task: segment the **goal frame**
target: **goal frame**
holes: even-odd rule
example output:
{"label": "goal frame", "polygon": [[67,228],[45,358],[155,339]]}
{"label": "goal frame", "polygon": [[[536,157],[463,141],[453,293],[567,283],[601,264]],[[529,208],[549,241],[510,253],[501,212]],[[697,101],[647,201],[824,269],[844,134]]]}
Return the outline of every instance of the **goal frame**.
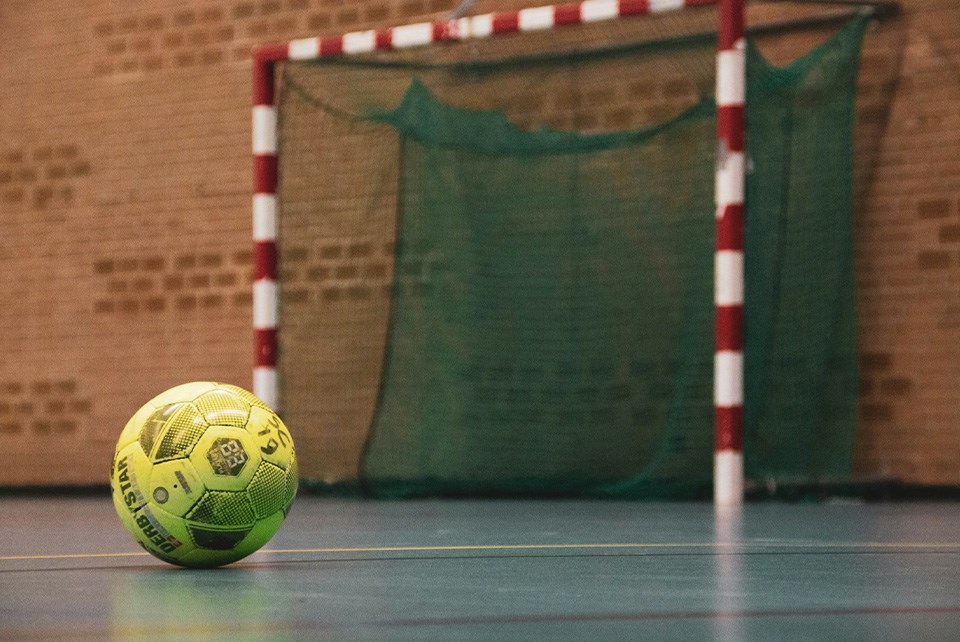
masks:
{"label": "goal frame", "polygon": [[375,30],[354,31],[335,36],[296,39],[286,43],[257,47],[253,53],[253,106],[252,110],[254,282],[253,289],[254,360],[253,392],[275,410],[280,410],[277,367],[279,322],[277,192],[278,181],[277,126],[274,73],[277,63],[362,54],[380,50],[394,50],[484,38],[717,5],[719,14],[716,72],[716,126],[718,155],[716,160],[714,290],[715,317],[714,396],[714,502],[717,507],[742,505],[744,489],[743,460],[743,294],[744,290],[743,223],[745,183],[745,43],[744,0],[585,0],[579,3],[549,5],[506,12],[496,12],[438,22],[423,22]]}

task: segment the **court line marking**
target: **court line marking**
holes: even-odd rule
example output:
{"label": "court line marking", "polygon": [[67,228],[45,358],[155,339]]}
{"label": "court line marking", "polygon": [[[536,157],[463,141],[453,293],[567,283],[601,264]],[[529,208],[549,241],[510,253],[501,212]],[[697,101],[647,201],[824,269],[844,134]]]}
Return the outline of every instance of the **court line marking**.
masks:
{"label": "court line marking", "polygon": [[405,619],[386,621],[382,625],[398,627],[456,626],[473,625],[551,623],[601,622],[658,620],[771,618],[847,616],[866,615],[931,615],[960,613],[960,606],[926,607],[854,607],[778,609],[751,609],[727,610],[631,612],[621,613],[587,613],[487,616]]}
{"label": "court line marking", "polygon": [[146,556],[150,554],[146,552],[118,552],[114,553],[88,553],[66,554],[30,555],[0,556],[0,561],[35,560],[70,559],[83,559]]}
{"label": "court line marking", "polygon": [[671,621],[699,619],[714,620],[805,617],[897,616],[904,615],[947,615],[960,614],[960,606],[905,606],[875,607],[824,608],[715,610],[590,613],[553,613],[399,619],[350,622],[316,621],[251,622],[231,625],[223,624],[169,624],[165,622],[147,626],[122,624],[107,626],[74,627],[68,630],[58,629],[0,630],[0,642],[24,642],[28,640],[79,639],[155,638],[174,636],[189,638],[202,634],[220,636],[224,634],[251,633],[343,632],[402,627],[417,628],[552,623],[634,622],[656,620]]}
{"label": "court line marking", "polygon": [[742,542],[730,543],[592,543],[570,544],[526,544],[504,545],[454,545],[375,547],[330,548],[278,549],[263,550],[264,553],[350,553],[373,552],[424,552],[506,550],[561,550],[582,549],[586,550],[605,549],[665,549],[688,548],[800,548],[960,548],[960,542],[954,543],[884,543],[880,542],[868,543],[746,543]]}
{"label": "court line marking", "polygon": [[[780,543],[772,542],[713,542],[707,543],[616,543],[468,545],[358,547],[339,547],[266,549],[258,552],[265,554],[333,553],[437,552],[466,551],[531,550],[665,549],[738,549],[745,552],[754,549],[786,549],[791,550],[814,549],[914,549],[925,550],[960,549],[960,542],[903,543],[891,542],[834,543],[826,542],[813,542],[809,543],[789,542]],[[53,554],[0,556],[0,561],[112,558],[149,556],[148,552],[135,552]]]}

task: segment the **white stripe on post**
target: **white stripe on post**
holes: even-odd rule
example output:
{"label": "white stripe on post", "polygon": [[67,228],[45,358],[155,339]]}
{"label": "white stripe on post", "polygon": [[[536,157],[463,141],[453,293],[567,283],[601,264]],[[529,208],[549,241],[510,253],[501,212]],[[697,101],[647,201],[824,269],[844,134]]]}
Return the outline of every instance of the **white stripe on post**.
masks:
{"label": "white stripe on post", "polygon": [[648,6],[651,13],[679,10],[685,7],[685,0],[649,0]]}
{"label": "white stripe on post", "polygon": [[550,29],[554,26],[555,20],[554,6],[544,6],[520,10],[518,16],[518,25],[520,31],[533,31]]}
{"label": "white stripe on post", "polygon": [[715,362],[714,395],[715,407],[738,407],[743,405],[743,353],[738,351],[721,351],[715,353]]}
{"label": "white stripe on post", "polygon": [[254,329],[273,329],[277,327],[278,295],[278,290],[276,282],[268,279],[261,279],[254,282],[253,289],[253,305]]}
{"label": "white stripe on post", "polygon": [[720,507],[738,506],[742,504],[744,491],[744,480],[743,457],[742,452],[732,450],[717,451],[714,456],[715,484],[715,503]]}
{"label": "white stripe on post", "polygon": [[312,37],[314,38],[307,38],[290,41],[288,45],[288,56],[290,60],[309,60],[318,58],[320,53],[320,38]]}
{"label": "white stripe on post", "polygon": [[468,19],[470,25],[466,32],[466,38],[477,39],[489,37],[493,34],[493,14],[483,14]]}
{"label": "white stripe on post", "polygon": [[275,410],[278,409],[278,378],[276,368],[263,366],[254,368],[253,377],[253,393],[271,408]]}
{"label": "white stripe on post", "polygon": [[471,39],[471,32],[472,18],[468,17],[464,17],[448,23],[451,27],[452,31],[451,32],[452,39],[461,41]]}
{"label": "white stripe on post", "polygon": [[342,40],[343,52],[349,55],[361,53],[366,53],[374,51],[376,47],[376,32],[372,30],[367,31],[344,33]]}
{"label": "white stripe on post", "polygon": [[715,253],[715,304],[719,306],[725,306],[742,305],[744,298],[744,256],[742,251],[732,250],[723,250]]}
{"label": "white stripe on post", "polygon": [[276,201],[276,196],[273,194],[255,194],[253,197],[253,240],[256,242],[276,240],[277,236]]}
{"label": "white stripe on post", "polygon": [[259,105],[252,108],[252,150],[255,155],[275,154],[277,147],[276,143],[277,139],[276,133],[277,125],[276,111],[273,106]]}
{"label": "white stripe on post", "polygon": [[745,45],[742,39],[737,42],[737,49],[718,52],[717,65],[717,106],[742,106],[745,101]]}
{"label": "white stripe on post", "polygon": [[726,206],[733,204],[742,204],[744,200],[745,155],[741,152],[733,152],[721,149],[721,155],[718,162],[715,187],[716,217],[720,219]]}
{"label": "white stripe on post", "polygon": [[581,21],[586,23],[607,20],[615,18],[619,16],[619,4],[617,0],[587,0],[581,4],[580,9]]}
{"label": "white stripe on post", "polygon": [[396,27],[391,30],[392,46],[395,48],[401,48],[421,46],[431,43],[433,40],[433,25],[430,23],[420,23]]}

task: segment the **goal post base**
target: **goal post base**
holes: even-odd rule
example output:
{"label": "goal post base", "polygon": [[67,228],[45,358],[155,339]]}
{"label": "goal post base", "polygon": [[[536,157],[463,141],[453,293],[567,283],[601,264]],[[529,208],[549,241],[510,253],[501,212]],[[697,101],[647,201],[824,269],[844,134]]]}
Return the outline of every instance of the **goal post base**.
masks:
{"label": "goal post base", "polygon": [[744,491],[743,462],[743,453],[738,451],[727,450],[716,452],[714,456],[714,502],[716,506],[738,506],[743,503]]}

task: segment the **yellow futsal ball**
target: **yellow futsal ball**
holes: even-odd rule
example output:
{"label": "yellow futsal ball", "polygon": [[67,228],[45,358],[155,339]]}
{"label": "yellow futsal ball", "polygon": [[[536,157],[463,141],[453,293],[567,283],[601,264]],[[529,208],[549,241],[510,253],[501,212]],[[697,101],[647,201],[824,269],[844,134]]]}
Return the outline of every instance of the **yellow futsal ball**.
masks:
{"label": "yellow futsal ball", "polygon": [[210,382],[197,382],[177,386],[155,397],[134,414],[120,435],[111,472],[111,488],[115,507],[123,524],[148,552],[170,563],[192,567],[212,567],[232,563],[258,550],[275,534],[289,510],[297,490],[298,479],[294,445],[288,430],[279,418],[261,399],[236,386]]}

